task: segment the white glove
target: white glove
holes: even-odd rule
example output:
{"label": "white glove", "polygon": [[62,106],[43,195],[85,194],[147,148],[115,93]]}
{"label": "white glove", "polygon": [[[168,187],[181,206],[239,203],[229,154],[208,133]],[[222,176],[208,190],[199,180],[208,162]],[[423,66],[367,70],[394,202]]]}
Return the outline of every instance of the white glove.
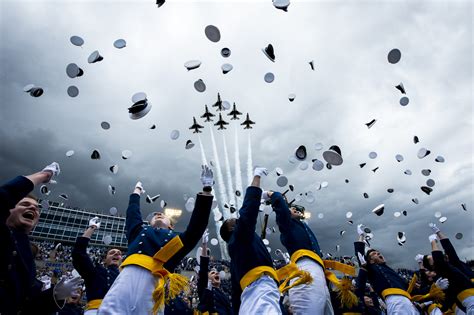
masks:
{"label": "white glove", "polygon": [[268,174],[268,170],[266,168],[260,167],[256,167],[254,170],[254,176],[258,176],[260,177],[267,176]]}
{"label": "white glove", "polygon": [[415,257],[415,261],[419,263],[422,263],[424,255],[420,254],[417,254]]}
{"label": "white glove", "polygon": [[362,254],[358,252],[357,254],[359,259],[359,261],[361,265],[361,266],[365,266],[367,263],[365,259],[364,255],[362,255]]}
{"label": "white glove", "polygon": [[57,162],[53,162],[45,167],[42,171],[43,172],[47,172],[51,174],[51,175],[46,182],[46,183],[51,181],[51,178],[60,174],[60,168],[58,163]]}
{"label": "white glove", "polygon": [[55,246],[54,250],[55,248],[56,252],[61,245],[61,243],[59,243]]}
{"label": "white glove", "polygon": [[438,278],[440,279],[436,280],[435,285],[441,289],[442,290],[444,290],[448,288],[449,286],[449,280],[445,278]]}
{"label": "white glove", "polygon": [[206,165],[202,165],[201,179],[200,177],[200,179],[203,186],[203,187],[210,186],[212,187],[214,183],[213,174],[212,170]]}
{"label": "white glove", "polygon": [[429,236],[429,239],[430,243],[437,240],[437,235],[435,234],[433,234]]}
{"label": "white glove", "polygon": [[366,233],[365,233],[363,229],[364,225],[363,224],[359,224],[358,226],[357,224],[357,232],[359,236],[363,236],[361,235],[365,236]]}
{"label": "white glove", "polygon": [[62,278],[56,285],[53,290],[54,294],[54,298],[57,300],[64,300],[70,297],[78,297],[79,295],[78,291],[82,288],[83,280],[82,278],[78,276],[68,281],[65,281],[65,278]]}
{"label": "white glove", "polygon": [[269,191],[264,191],[262,194],[262,198],[265,202],[266,201],[270,200],[271,197],[269,195]]}
{"label": "white glove", "polygon": [[145,193],[145,189],[144,191],[143,186],[141,182],[139,180],[134,187],[140,189],[140,194],[141,194]]}
{"label": "white glove", "polygon": [[436,225],[437,224],[432,223],[429,223],[429,227],[432,229],[433,233],[437,233],[441,231],[440,230]]}
{"label": "white glove", "polygon": [[207,244],[209,239],[209,234],[208,229],[206,229],[202,237],[202,244]]}
{"label": "white glove", "polygon": [[89,227],[91,227],[95,226],[95,227],[97,230],[100,226],[100,221],[99,217],[95,216],[97,217],[95,217],[91,219],[90,219],[89,223]]}

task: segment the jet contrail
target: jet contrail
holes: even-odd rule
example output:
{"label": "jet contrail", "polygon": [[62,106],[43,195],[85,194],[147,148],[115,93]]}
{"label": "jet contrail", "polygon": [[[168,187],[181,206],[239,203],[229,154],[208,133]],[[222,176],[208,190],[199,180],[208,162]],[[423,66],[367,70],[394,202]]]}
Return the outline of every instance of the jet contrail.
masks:
{"label": "jet contrail", "polygon": [[220,165],[218,153],[212,127],[210,129],[211,138],[213,149],[213,153],[216,172],[216,176],[219,196],[218,201],[220,204],[224,218],[224,219],[228,219],[230,216],[230,212],[228,208],[223,207],[224,203],[228,202],[226,190]]}
{"label": "jet contrail", "polygon": [[252,153],[251,142],[250,133],[248,133],[248,154],[247,165],[247,169],[248,184],[249,186],[252,181],[253,177],[253,170]]}
{"label": "jet contrail", "polygon": [[226,141],[224,133],[222,133],[223,144],[224,152],[225,165],[226,169],[227,185],[227,194],[229,203],[235,206],[234,190],[232,184],[232,177],[231,170],[228,153]]}
{"label": "jet contrail", "polygon": [[[240,165],[240,161],[239,142],[237,128],[236,126],[235,131],[234,137],[235,145],[235,151],[234,149],[235,157],[235,172],[236,190],[240,190],[241,196],[246,192],[243,191],[242,182],[242,177]],[[241,204],[242,206],[242,201],[241,197],[237,196],[236,199],[236,209],[240,209]]]}
{"label": "jet contrail", "polygon": [[209,165],[207,164],[207,160],[205,154],[205,153],[201,139],[202,138],[198,135],[199,144],[201,152],[201,155],[202,165]]}

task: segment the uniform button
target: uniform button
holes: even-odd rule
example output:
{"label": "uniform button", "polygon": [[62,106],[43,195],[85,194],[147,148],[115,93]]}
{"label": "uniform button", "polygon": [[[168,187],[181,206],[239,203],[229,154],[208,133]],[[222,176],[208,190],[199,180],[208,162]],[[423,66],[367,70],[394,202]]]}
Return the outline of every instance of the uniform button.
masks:
{"label": "uniform button", "polygon": [[140,254],[143,252],[141,250],[137,252]]}
{"label": "uniform button", "polygon": [[144,232],[143,234],[142,232],[141,236],[145,236]]}
{"label": "uniform button", "polygon": [[139,241],[139,245],[142,245],[143,244],[142,240],[140,243]]}
{"label": "uniform button", "polygon": [[110,278],[108,275],[107,279],[109,280]]}
{"label": "uniform button", "polygon": [[13,251],[12,254],[14,256],[18,255],[17,254],[17,251]]}
{"label": "uniform button", "polygon": [[169,240],[167,239],[163,240],[166,242]]}

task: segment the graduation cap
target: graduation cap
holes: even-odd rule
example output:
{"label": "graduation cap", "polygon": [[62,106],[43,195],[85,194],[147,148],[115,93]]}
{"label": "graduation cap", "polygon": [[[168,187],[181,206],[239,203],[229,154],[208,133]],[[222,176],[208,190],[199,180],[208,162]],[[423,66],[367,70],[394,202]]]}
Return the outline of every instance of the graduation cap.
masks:
{"label": "graduation cap", "polygon": [[110,195],[114,195],[116,192],[116,190],[114,186],[110,185],[108,185],[108,190]]}
{"label": "graduation cap", "polygon": [[394,64],[398,63],[400,61],[401,57],[401,52],[399,49],[395,48],[388,53],[388,54],[387,58],[389,63]]}
{"label": "graduation cap", "polygon": [[444,157],[440,156],[437,156],[435,159],[436,162],[440,163],[444,163],[445,161]]}
{"label": "graduation cap", "polygon": [[70,41],[73,45],[81,47],[84,43],[84,41],[81,37],[77,36],[71,36],[70,39]]}
{"label": "graduation cap", "polygon": [[316,188],[316,190],[320,190],[321,188],[321,183],[320,182],[316,182],[315,184]]}
{"label": "graduation cap", "polygon": [[299,169],[302,170],[306,170],[308,167],[308,163],[306,161],[302,161],[299,165]]}
{"label": "graduation cap", "polygon": [[229,57],[231,54],[231,50],[229,48],[225,47],[226,48],[222,48],[221,51],[221,56],[225,58]]}
{"label": "graduation cap", "polygon": [[132,155],[132,151],[128,150],[123,150],[122,153],[122,159],[126,160],[127,159],[131,157]]}
{"label": "graduation cap", "polygon": [[98,150],[93,150],[92,154],[91,155],[91,159],[96,160],[100,159],[100,154]]}
{"label": "graduation cap", "polygon": [[41,88],[39,87],[35,87],[31,89],[29,93],[31,95],[29,96],[36,97],[40,97],[44,92],[45,91]]}
{"label": "graduation cap", "polygon": [[405,232],[398,232],[397,235],[397,240],[399,245],[402,246],[403,246],[403,245],[406,241],[406,239]]}
{"label": "graduation cap", "polygon": [[67,65],[66,70],[66,75],[67,73],[68,77],[73,78],[82,76],[84,73],[82,69],[77,66],[77,64],[73,63],[71,63]]}
{"label": "graduation cap", "polygon": [[191,61],[187,61],[184,65],[185,67],[188,71],[196,69],[200,67],[201,63],[201,61],[197,60],[189,60]]}
{"label": "graduation cap", "polygon": [[323,213],[319,213],[318,216],[319,219],[323,219],[324,218],[324,214]]}
{"label": "graduation cap", "polygon": [[160,204],[161,208],[165,208],[167,205],[166,201],[165,200],[161,200]]}
{"label": "graduation cap", "polygon": [[221,35],[219,30],[216,26],[212,25],[209,25],[205,27],[205,34],[208,39],[213,42],[219,42]]}
{"label": "graduation cap", "polygon": [[165,0],[157,0],[156,3],[158,8],[160,8],[165,2]]}
{"label": "graduation cap", "polygon": [[332,168],[331,164],[327,163],[326,164],[326,168],[328,169],[332,169]]}
{"label": "graduation cap", "polygon": [[170,134],[171,141],[172,140],[177,140],[179,138],[180,134],[179,130],[172,130]]}
{"label": "graduation cap", "polygon": [[398,163],[399,162],[400,162],[404,160],[404,158],[401,154],[397,154],[395,157]]}
{"label": "graduation cap", "polygon": [[262,48],[262,52],[273,62],[275,62],[275,58],[274,49],[272,45],[273,44],[268,44],[268,46],[264,48]]}
{"label": "graduation cap", "polygon": [[322,183],[321,181],[321,187],[324,188],[328,187],[328,182],[327,181],[323,181]]}
{"label": "graduation cap", "polygon": [[148,102],[147,96],[146,93],[142,92],[138,92],[133,95],[132,98],[133,105],[132,106],[128,108],[129,116],[132,120],[136,120],[141,118],[145,116],[151,110],[152,104]]}
{"label": "graduation cap", "polygon": [[59,197],[65,200],[68,200],[68,195],[66,194],[60,194]]}
{"label": "graduation cap", "polygon": [[294,155],[291,155],[288,159],[289,163],[294,164],[296,161],[296,157],[295,159]]}
{"label": "graduation cap", "polygon": [[345,183],[349,183],[349,179],[345,179]]}
{"label": "graduation cap", "polygon": [[377,119],[372,119],[371,121],[365,124],[368,128],[369,129],[375,124],[376,120]]}
{"label": "graduation cap", "polygon": [[236,190],[235,193],[236,196],[239,197],[241,196],[241,192],[238,190]]}
{"label": "graduation cap", "polygon": [[462,203],[461,206],[464,211],[467,211],[467,207],[465,203]]}
{"label": "graduation cap", "polygon": [[315,144],[315,150],[319,150],[318,151],[322,149],[323,148],[323,144],[319,142]]}
{"label": "graduation cap", "polygon": [[461,233],[456,233],[455,238],[459,240],[463,238],[463,234]]}
{"label": "graduation cap", "polygon": [[431,153],[431,151],[424,148],[420,148],[417,154],[417,156],[420,160],[421,159],[425,157]]}
{"label": "graduation cap", "polygon": [[233,66],[231,64],[227,63],[226,63],[221,66],[221,67],[223,74],[225,74],[229,72],[233,69]]}
{"label": "graduation cap", "polygon": [[384,204],[381,204],[379,205],[372,210],[372,212],[376,214],[378,216],[379,216],[383,215],[384,211]]}
{"label": "graduation cap", "polygon": [[346,231],[344,230],[342,230],[339,232],[340,236],[343,236],[344,235]]}
{"label": "graduation cap", "polygon": [[264,78],[265,82],[270,83],[272,83],[273,82],[275,77],[273,73],[269,72],[265,74]]}
{"label": "graduation cap", "polygon": [[444,216],[440,218],[439,221],[441,223],[443,223],[447,221],[447,217]]}
{"label": "graduation cap", "polygon": [[388,189],[387,190],[388,193],[393,193],[394,191],[394,189],[392,188],[390,188]]}
{"label": "graduation cap", "polygon": [[407,211],[405,210],[403,210],[402,213],[404,216],[407,216]]}
{"label": "graduation cap", "polygon": [[40,188],[40,190],[41,194],[45,195],[49,195],[50,193],[50,192],[47,186],[46,185],[42,185]]}
{"label": "graduation cap", "polygon": [[109,169],[113,174],[117,174],[118,172],[119,166],[117,165],[113,165],[109,167]]}
{"label": "graduation cap", "polygon": [[340,148],[336,145],[332,145],[327,151],[323,152],[323,157],[326,161],[328,163],[334,166],[342,165],[343,161],[343,160]]}
{"label": "graduation cap", "polygon": [[118,49],[122,49],[122,48],[126,47],[126,41],[123,39],[116,39],[118,40],[114,41],[113,46]]}
{"label": "graduation cap", "polygon": [[419,204],[419,202],[417,198],[413,198],[412,201],[413,203],[418,204]]}
{"label": "graduation cap", "polygon": [[202,93],[203,92],[206,90],[206,86],[202,79],[198,79],[198,80],[194,82],[194,87],[196,90],[197,91]]}
{"label": "graduation cap", "polygon": [[432,188],[425,186],[421,186],[421,190],[428,195],[430,195],[430,194],[433,190]]}
{"label": "graduation cap", "polygon": [[112,239],[113,240],[111,235],[105,235],[103,238],[103,243],[106,245],[110,245],[112,243]]}
{"label": "graduation cap", "polygon": [[151,130],[156,129],[156,125],[154,123],[152,126],[151,125],[149,129],[153,129]]}
{"label": "graduation cap", "polygon": [[398,218],[399,217],[401,216],[401,212],[397,211],[395,212],[394,213],[394,217]]}
{"label": "graduation cap", "polygon": [[437,218],[440,218],[442,215],[440,211],[436,211],[438,212],[435,212],[434,216]]}
{"label": "graduation cap", "polygon": [[435,183],[436,182],[432,179],[428,179],[426,182],[426,185],[429,187],[434,187]]}
{"label": "graduation cap", "polygon": [[279,176],[283,174],[283,170],[279,167],[276,167],[275,170],[276,175]]}
{"label": "graduation cap", "polygon": [[298,160],[302,161],[306,159],[307,155],[307,151],[305,146],[304,145],[300,145],[296,150],[295,152],[295,156]]}
{"label": "graduation cap", "polygon": [[185,149],[190,149],[194,147],[195,145],[191,140],[187,140],[185,145]]}
{"label": "graduation cap", "polygon": [[395,85],[396,89],[398,89],[402,94],[406,94],[406,93],[403,83],[398,84],[396,87]]}
{"label": "graduation cap", "polygon": [[364,198],[368,199],[369,197],[369,195],[368,194],[364,192],[363,194]]}
{"label": "graduation cap", "polygon": [[101,125],[102,129],[106,130],[110,129],[110,124],[108,122],[104,121],[100,123],[102,124]]}
{"label": "graduation cap", "polygon": [[112,215],[116,215],[118,212],[118,211],[116,207],[112,207],[109,209],[109,213]]}
{"label": "graduation cap", "polygon": [[315,199],[314,194],[310,191],[305,193],[305,198],[306,202],[310,204],[314,203]]}
{"label": "graduation cap", "polygon": [[377,153],[375,152],[370,152],[369,155],[370,160],[371,159],[375,159],[377,157]]}
{"label": "graduation cap", "polygon": [[360,168],[363,168],[366,164],[367,163],[363,163],[359,164]]}
{"label": "graduation cap", "polygon": [[287,12],[288,6],[290,5],[290,1],[288,0],[273,0],[273,4],[275,8],[282,10],[286,12]]}
{"label": "graduation cap", "polygon": [[75,86],[69,86],[67,90],[67,94],[71,97],[74,98],[74,97],[78,96],[79,92],[79,89]]}
{"label": "graduation cap", "polygon": [[28,93],[36,86],[33,84],[29,84],[25,86],[24,85],[23,91],[27,93]]}
{"label": "graduation cap", "polygon": [[412,174],[411,170],[408,169],[404,171],[404,174],[408,175],[412,175]]}
{"label": "graduation cap", "polygon": [[313,71],[315,70],[314,61],[315,60],[311,60],[309,63],[310,66]]}
{"label": "graduation cap", "polygon": [[400,105],[404,106],[408,105],[409,101],[409,98],[405,96],[399,99],[401,100],[399,101]]}
{"label": "graduation cap", "polygon": [[419,141],[419,140],[418,136],[415,135],[413,139],[413,141],[416,145]]}
{"label": "graduation cap", "polygon": [[293,102],[295,100],[296,96],[294,93],[292,93],[288,95],[288,98],[290,102]]}
{"label": "graduation cap", "polygon": [[379,168],[380,167],[375,167],[377,168],[372,169],[372,173],[373,171],[375,173]]}
{"label": "graduation cap", "polygon": [[70,156],[74,155],[75,152],[72,150],[70,150],[66,152],[66,156],[68,157],[72,157]]}
{"label": "graduation cap", "polygon": [[353,225],[353,221],[352,220],[348,220],[347,223],[351,225]]}
{"label": "graduation cap", "polygon": [[216,238],[212,238],[210,241],[211,245],[215,246],[218,245],[218,240]]}
{"label": "graduation cap", "polygon": [[156,194],[158,195],[152,196],[147,195],[146,198],[146,202],[151,204],[155,202],[160,196],[160,194]]}
{"label": "graduation cap", "polygon": [[427,176],[429,176],[431,174],[431,170],[429,169],[424,169],[421,171],[422,175]]}
{"label": "graduation cap", "polygon": [[287,185],[288,184],[288,180],[286,176],[279,176],[277,180],[277,182],[276,182],[279,187],[283,187]]}
{"label": "graduation cap", "polygon": [[103,58],[97,50],[93,52],[92,52],[88,58],[88,63],[92,64],[93,63],[99,62],[103,60]]}

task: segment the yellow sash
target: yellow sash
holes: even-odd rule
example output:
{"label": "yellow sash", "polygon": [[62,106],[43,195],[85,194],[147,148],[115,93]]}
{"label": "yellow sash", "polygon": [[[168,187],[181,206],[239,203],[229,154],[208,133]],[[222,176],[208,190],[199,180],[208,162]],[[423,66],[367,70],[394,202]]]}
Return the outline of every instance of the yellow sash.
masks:
{"label": "yellow sash", "polygon": [[102,299],[96,299],[89,301],[86,305],[86,310],[98,309],[100,306],[102,302]]}
{"label": "yellow sash", "polygon": [[457,295],[457,299],[461,302],[462,302],[467,298],[473,296],[474,296],[474,288],[472,288],[464,290]]}

